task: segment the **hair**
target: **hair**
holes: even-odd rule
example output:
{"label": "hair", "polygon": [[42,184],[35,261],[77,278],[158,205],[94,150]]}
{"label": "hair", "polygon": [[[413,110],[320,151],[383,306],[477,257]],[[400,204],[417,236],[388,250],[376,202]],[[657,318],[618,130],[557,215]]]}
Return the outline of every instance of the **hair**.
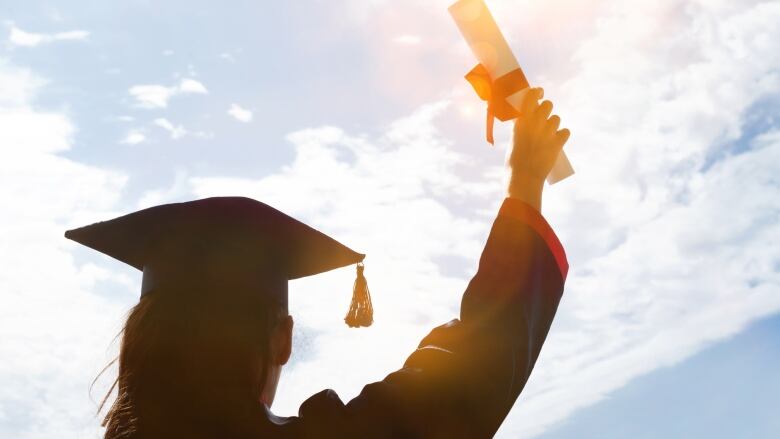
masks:
{"label": "hair", "polygon": [[261,294],[238,294],[236,300],[226,300],[221,294],[205,291],[166,289],[145,294],[129,314],[122,330],[119,356],[101,371],[101,375],[113,364],[118,364],[118,375],[99,406],[98,414],[116,389],[116,398],[104,417],[105,439],[187,436],[180,429],[190,428],[203,434],[215,427],[218,432],[232,415],[257,404],[265,384],[270,360],[270,335],[282,316],[282,308],[265,303]]}

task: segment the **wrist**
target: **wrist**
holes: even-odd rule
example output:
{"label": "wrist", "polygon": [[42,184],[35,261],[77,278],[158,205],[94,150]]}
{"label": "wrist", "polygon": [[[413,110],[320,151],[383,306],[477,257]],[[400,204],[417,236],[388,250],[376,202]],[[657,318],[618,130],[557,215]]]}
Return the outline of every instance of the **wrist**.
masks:
{"label": "wrist", "polygon": [[508,197],[520,200],[533,207],[538,211],[541,212],[541,208],[542,194],[545,180],[527,176],[518,176],[512,175],[508,187]]}

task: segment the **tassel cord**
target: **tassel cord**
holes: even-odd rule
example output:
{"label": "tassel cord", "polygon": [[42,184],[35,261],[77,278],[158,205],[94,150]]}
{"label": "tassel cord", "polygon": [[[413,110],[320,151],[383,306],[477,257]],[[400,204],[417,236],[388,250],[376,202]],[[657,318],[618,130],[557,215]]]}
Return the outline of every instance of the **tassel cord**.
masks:
{"label": "tassel cord", "polygon": [[355,328],[372,326],[373,320],[373,308],[367,281],[364,275],[364,263],[357,263],[357,276],[353,288],[353,295],[349,310],[345,318],[346,324],[350,327]]}

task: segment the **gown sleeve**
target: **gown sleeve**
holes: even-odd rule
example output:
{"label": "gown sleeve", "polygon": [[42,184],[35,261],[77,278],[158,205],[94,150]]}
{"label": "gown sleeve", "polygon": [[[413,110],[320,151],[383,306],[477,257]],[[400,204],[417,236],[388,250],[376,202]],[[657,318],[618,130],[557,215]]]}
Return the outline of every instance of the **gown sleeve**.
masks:
{"label": "gown sleeve", "polygon": [[480,259],[478,271],[469,284],[462,298],[460,317],[434,329],[408,358],[401,369],[389,375],[382,381],[367,385],[357,397],[344,406],[333,391],[324,391],[305,401],[298,414],[303,418],[319,418],[318,425],[329,424],[343,436],[362,437],[489,438],[495,434],[528,380],[546,337],[560,301],[568,268],[565,253],[555,234],[539,212],[519,200],[508,198],[504,202],[494,223]]}

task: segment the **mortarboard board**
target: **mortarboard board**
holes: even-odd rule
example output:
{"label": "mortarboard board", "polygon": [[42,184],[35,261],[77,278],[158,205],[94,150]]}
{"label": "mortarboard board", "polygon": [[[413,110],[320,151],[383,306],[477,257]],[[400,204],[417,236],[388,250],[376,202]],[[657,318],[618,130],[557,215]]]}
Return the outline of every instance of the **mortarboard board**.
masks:
{"label": "mortarboard board", "polygon": [[334,239],[259,201],[242,197],[213,197],[194,201],[156,206],[110,220],[67,231],[65,237],[110,256],[143,272],[141,296],[159,291],[189,289],[224,294],[229,301],[229,291],[255,291],[287,309],[287,281],[316,274],[357,263],[357,273],[350,310],[345,320],[350,327],[371,326],[373,312],[362,263],[365,256],[352,250]]}

